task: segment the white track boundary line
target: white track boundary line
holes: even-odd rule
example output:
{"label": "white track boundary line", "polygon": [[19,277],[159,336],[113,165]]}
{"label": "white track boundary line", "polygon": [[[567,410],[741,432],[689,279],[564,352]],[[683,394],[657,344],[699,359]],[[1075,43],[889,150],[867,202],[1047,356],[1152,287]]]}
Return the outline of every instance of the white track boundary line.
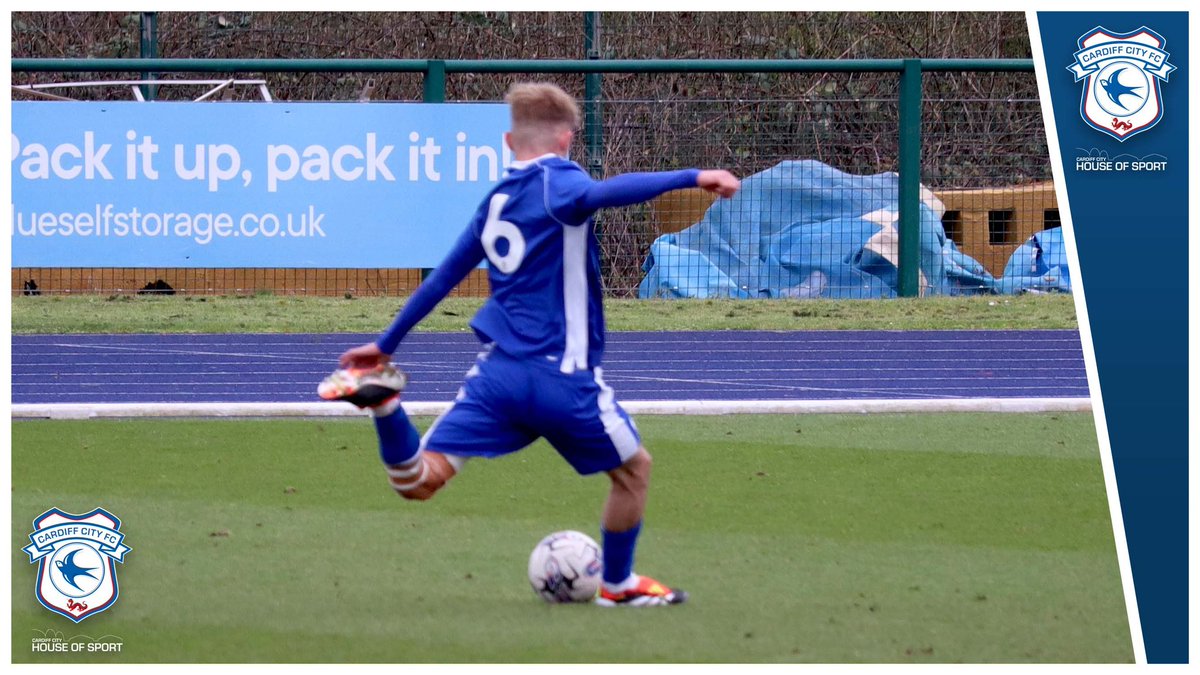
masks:
{"label": "white track boundary line", "polygon": [[[1048,398],[895,399],[787,400],[711,400],[637,401],[622,402],[622,406],[631,414],[651,415],[801,414],[832,413],[905,413],[972,412],[1028,413],[1047,412],[1086,412],[1092,410],[1090,398]],[[366,416],[365,412],[347,403],[315,402],[276,402],[248,403],[232,402],[228,403],[148,403],[14,404],[10,415],[14,419],[172,418],[215,418],[266,417],[273,418]],[[408,414],[421,416],[442,414],[449,406],[450,402],[411,402],[403,404]]]}

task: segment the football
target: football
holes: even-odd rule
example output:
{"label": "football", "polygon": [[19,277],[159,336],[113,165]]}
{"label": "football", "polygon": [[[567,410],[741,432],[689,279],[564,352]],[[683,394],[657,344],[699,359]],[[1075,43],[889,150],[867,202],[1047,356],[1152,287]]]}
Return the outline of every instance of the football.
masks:
{"label": "football", "polygon": [[600,547],[592,538],[578,531],[560,531],[548,535],[537,544],[531,553],[528,569],[528,577],[534,591],[548,603],[589,602],[595,597],[602,583],[602,563]]}

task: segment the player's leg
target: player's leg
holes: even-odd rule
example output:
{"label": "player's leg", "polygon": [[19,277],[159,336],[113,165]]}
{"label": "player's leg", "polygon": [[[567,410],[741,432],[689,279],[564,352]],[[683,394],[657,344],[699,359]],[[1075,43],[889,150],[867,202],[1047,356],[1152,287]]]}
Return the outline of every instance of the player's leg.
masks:
{"label": "player's leg", "polygon": [[620,466],[608,472],[612,485],[604,506],[602,521],[603,527],[609,532],[624,532],[639,526],[643,517],[649,485],[652,461],[644,446],[639,446],[637,452]]}
{"label": "player's leg", "polygon": [[380,456],[392,487],[400,496],[410,500],[424,501],[429,499],[455,475],[465,460],[422,449],[420,436],[401,406],[398,395],[389,401],[369,409],[373,418],[380,446]]}
{"label": "player's leg", "polygon": [[366,410],[371,414],[378,437],[380,456],[393,489],[407,499],[425,500],[429,498],[451,478],[461,466],[461,461],[453,462],[441,454],[421,452],[419,435],[400,404],[400,396],[408,381],[406,375],[389,363],[366,369],[339,369],[324,380],[318,388],[318,395],[327,400],[344,400]]}
{"label": "player's leg", "polygon": [[651,473],[651,457],[643,446],[639,446],[638,451],[622,465],[608,472],[611,482],[611,488],[604,507],[602,523],[602,547],[604,564],[603,585],[596,603],[607,606],[645,606],[679,604],[687,600],[687,593],[680,589],[672,589],[649,577],[635,574],[633,568],[635,550],[641,530]]}
{"label": "player's leg", "polygon": [[[445,485],[471,457],[494,457],[517,451],[536,439],[520,422],[521,414],[513,412],[514,407],[522,407],[527,394],[522,388],[526,385],[525,378],[501,359],[489,362],[489,351],[484,351],[466,375],[465,381],[450,408],[437,418],[423,437],[417,441],[417,455],[405,464],[389,466],[389,477],[395,490],[407,499],[427,500]],[[415,432],[405,437],[404,446],[413,447]],[[386,423],[386,418],[376,416],[376,424]]]}
{"label": "player's leg", "polygon": [[633,572],[635,552],[641,530],[651,473],[651,457],[642,445],[639,433],[626,412],[617,404],[612,390],[603,381],[601,368],[592,373],[584,371],[565,378],[557,373],[543,376],[539,390],[540,408],[545,424],[541,431],[551,443],[581,475],[603,471],[609,476],[611,484],[602,515],[603,586],[597,604],[609,606],[644,606],[677,604],[687,600],[686,592],[668,587],[648,577]]}

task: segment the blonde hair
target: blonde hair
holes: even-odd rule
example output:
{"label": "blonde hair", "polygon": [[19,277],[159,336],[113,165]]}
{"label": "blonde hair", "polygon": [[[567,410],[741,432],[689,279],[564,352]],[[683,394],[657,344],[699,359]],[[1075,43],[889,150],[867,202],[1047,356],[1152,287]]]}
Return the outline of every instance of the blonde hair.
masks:
{"label": "blonde hair", "polygon": [[553,136],[565,127],[573,131],[580,125],[580,109],[573,98],[556,85],[549,83],[518,83],[511,86],[504,100],[511,106],[512,126],[511,133],[515,141],[521,145],[541,147],[553,141]]}

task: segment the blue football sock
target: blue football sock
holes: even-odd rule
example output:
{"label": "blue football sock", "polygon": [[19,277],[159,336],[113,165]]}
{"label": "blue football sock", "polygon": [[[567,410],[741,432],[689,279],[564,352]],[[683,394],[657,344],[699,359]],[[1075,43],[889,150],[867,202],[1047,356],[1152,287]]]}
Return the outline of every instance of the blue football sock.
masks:
{"label": "blue football sock", "polygon": [[641,521],[632,528],[623,532],[610,532],[602,527],[602,546],[604,567],[603,574],[603,582],[610,584],[619,584],[627,579],[632,573],[635,548],[642,524]]}
{"label": "blue football sock", "polygon": [[394,412],[390,414],[373,418],[379,440],[381,458],[384,463],[390,465],[403,463],[415,457],[419,449],[420,437],[416,430],[401,407],[397,406]]}

